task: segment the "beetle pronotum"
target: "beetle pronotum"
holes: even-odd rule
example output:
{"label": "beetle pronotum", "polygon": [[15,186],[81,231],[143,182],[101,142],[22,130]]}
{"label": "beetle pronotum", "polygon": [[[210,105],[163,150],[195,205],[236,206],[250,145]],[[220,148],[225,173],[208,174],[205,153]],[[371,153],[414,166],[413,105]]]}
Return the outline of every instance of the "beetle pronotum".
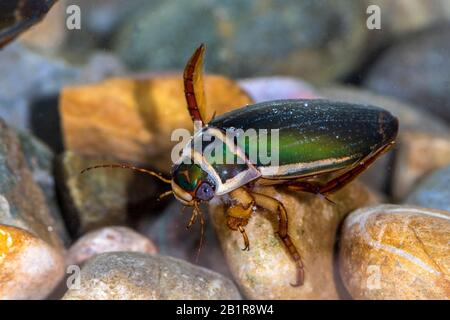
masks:
{"label": "beetle pronotum", "polygon": [[[327,196],[343,187],[359,175],[381,155],[390,149],[394,144],[398,129],[398,120],[387,111],[377,107],[322,100],[282,100],[265,102],[247,106],[218,116],[207,123],[205,117],[205,102],[202,75],[202,64],[205,48],[202,44],[187,63],[183,74],[185,94],[189,113],[193,121],[201,123],[201,127],[186,145],[185,150],[190,150],[173,165],[171,179],[167,179],[152,171],[128,165],[101,165],[88,168],[83,171],[101,167],[113,167],[134,169],[157,177],[163,181],[171,184],[172,190],[161,196],[172,194],[184,205],[194,207],[188,228],[199,218],[203,230],[204,219],[198,205],[202,202],[208,202],[214,197],[220,197],[227,205],[227,224],[230,229],[241,233],[244,241],[244,250],[249,250],[249,242],[245,228],[256,207],[264,208],[278,215],[278,228],[276,232],[296,266],[297,272],[296,282],[292,286],[302,285],[304,281],[304,271],[300,255],[288,232],[288,213],[280,201],[255,191],[255,186],[268,182],[301,192],[307,192],[324,196],[330,201]],[[277,129],[279,134],[278,164],[274,166],[250,161],[246,149],[238,146],[234,140],[230,141],[224,132],[236,129]],[[240,164],[219,164],[206,159],[202,153],[192,148],[192,142],[196,139],[201,139],[206,134],[234,147],[232,152],[244,162]],[[331,176],[325,183],[317,180],[325,175]],[[191,157],[193,161],[184,161],[186,157]]]}

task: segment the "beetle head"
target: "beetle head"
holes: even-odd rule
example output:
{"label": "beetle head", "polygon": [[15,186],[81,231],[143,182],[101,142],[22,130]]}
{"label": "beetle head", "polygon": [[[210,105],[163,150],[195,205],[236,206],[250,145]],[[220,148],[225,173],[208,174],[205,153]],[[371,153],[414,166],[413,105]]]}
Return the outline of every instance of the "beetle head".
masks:
{"label": "beetle head", "polygon": [[182,163],[175,166],[172,171],[172,189],[176,198],[185,205],[192,206],[196,203],[208,201],[214,197],[216,185],[214,181],[207,172],[202,169],[198,164],[188,164]]}

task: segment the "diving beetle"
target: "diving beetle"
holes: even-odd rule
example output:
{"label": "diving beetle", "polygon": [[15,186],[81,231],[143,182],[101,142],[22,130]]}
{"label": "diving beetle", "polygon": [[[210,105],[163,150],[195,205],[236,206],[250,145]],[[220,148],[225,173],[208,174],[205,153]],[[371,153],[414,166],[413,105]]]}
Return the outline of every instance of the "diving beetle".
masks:
{"label": "diving beetle", "polygon": [[[281,100],[264,102],[246,106],[218,116],[207,122],[205,118],[205,102],[202,75],[202,67],[205,48],[202,44],[194,53],[186,65],[183,75],[185,96],[189,113],[194,123],[201,123],[200,129],[196,131],[184,148],[182,155],[172,168],[170,180],[152,171],[123,164],[108,164],[86,168],[83,172],[94,168],[107,167],[132,169],[152,175],[171,185],[171,190],[161,196],[173,194],[183,205],[193,207],[193,211],[188,228],[199,219],[203,229],[204,220],[198,204],[218,197],[227,204],[227,224],[230,229],[241,232],[245,246],[243,250],[249,250],[249,241],[245,231],[245,227],[256,207],[263,208],[278,215],[278,227],[277,234],[296,266],[297,273],[294,287],[304,284],[304,270],[300,254],[290,238],[288,230],[288,215],[283,203],[273,198],[255,191],[255,187],[266,184],[280,185],[292,190],[320,195],[331,201],[328,196],[348,184],[366,169],[381,155],[393,147],[398,129],[398,120],[391,113],[378,107],[323,100]],[[244,129],[255,129],[278,130],[278,165],[265,164],[258,161],[250,161],[247,153],[247,148],[241,148],[225,134],[229,130]],[[231,148],[237,158],[242,159],[241,163],[215,163],[193,148],[193,142],[206,135],[213,137]],[[320,179],[325,176],[329,178],[325,182]]]}

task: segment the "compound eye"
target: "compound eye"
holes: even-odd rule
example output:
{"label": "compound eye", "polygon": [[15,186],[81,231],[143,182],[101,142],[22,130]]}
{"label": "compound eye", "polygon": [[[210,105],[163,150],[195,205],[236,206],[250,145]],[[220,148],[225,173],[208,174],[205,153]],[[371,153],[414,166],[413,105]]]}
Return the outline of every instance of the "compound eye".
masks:
{"label": "compound eye", "polygon": [[214,196],[214,190],[212,186],[208,183],[204,182],[202,182],[200,186],[198,188],[196,194],[196,198],[197,198],[203,201],[207,201],[213,198]]}

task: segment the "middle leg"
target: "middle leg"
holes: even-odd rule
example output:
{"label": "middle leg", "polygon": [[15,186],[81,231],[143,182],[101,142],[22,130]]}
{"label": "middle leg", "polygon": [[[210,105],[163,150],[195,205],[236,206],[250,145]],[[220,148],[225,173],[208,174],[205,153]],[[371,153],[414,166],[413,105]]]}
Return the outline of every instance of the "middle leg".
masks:
{"label": "middle leg", "polygon": [[243,228],[247,224],[251,214],[255,205],[267,210],[278,214],[278,229],[277,234],[282,241],[290,256],[296,264],[297,272],[297,276],[296,283],[292,286],[301,286],[304,282],[304,270],[300,255],[292,241],[288,233],[288,218],[287,213],[282,203],[271,197],[259,193],[247,191],[245,188],[240,188],[230,193],[230,195],[234,203],[228,210],[228,218],[227,223],[229,228],[233,230],[240,230],[244,238],[245,246],[244,250],[249,248],[248,239]]}

